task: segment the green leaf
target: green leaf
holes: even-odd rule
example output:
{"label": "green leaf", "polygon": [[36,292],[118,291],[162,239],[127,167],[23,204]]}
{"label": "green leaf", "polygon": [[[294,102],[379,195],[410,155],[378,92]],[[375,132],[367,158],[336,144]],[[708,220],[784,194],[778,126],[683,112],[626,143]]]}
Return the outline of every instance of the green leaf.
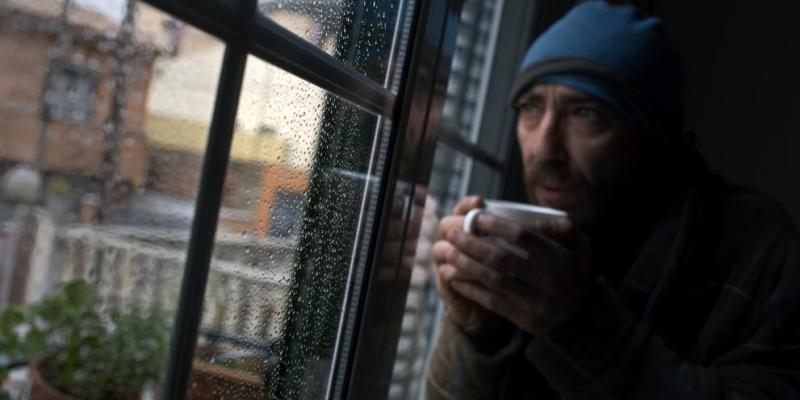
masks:
{"label": "green leaf", "polygon": [[[43,299],[39,303],[16,308],[10,307],[0,312],[0,354],[11,360],[25,359],[45,354],[43,365],[53,379],[52,383],[76,397],[91,400],[118,397],[122,394],[138,393],[146,382],[158,379],[168,351],[169,331],[168,320],[160,316],[146,316],[113,314],[109,317],[103,316],[95,303],[91,285],[82,279],[68,283],[62,290]],[[17,332],[18,327],[23,325],[31,327],[25,336],[20,338]],[[0,369],[0,380],[4,371]]]}
{"label": "green leaf", "polygon": [[27,361],[37,356],[43,355],[47,350],[48,347],[46,335],[42,332],[37,330],[32,330],[26,335],[25,339],[21,344],[20,348],[23,353],[23,356]]}
{"label": "green leaf", "polygon": [[92,308],[94,304],[94,297],[92,288],[89,283],[84,280],[76,280],[69,283],[64,289],[67,299],[68,304],[78,309]]}

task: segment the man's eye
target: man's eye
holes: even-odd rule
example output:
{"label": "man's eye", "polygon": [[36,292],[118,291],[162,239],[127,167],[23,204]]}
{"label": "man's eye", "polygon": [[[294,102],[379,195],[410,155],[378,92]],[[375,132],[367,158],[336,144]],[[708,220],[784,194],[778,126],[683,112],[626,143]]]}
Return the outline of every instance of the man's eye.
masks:
{"label": "man's eye", "polygon": [[587,107],[578,107],[575,111],[576,116],[583,118],[589,119],[594,121],[598,121],[602,119],[601,112],[595,108]]}
{"label": "man's eye", "polygon": [[530,117],[538,115],[539,111],[538,105],[529,102],[525,102],[517,105],[517,109],[520,116],[525,117]]}
{"label": "man's eye", "polygon": [[576,128],[585,133],[599,133],[603,132],[608,128],[609,120],[607,115],[602,109],[595,107],[583,105],[578,105],[571,110],[569,118]]}

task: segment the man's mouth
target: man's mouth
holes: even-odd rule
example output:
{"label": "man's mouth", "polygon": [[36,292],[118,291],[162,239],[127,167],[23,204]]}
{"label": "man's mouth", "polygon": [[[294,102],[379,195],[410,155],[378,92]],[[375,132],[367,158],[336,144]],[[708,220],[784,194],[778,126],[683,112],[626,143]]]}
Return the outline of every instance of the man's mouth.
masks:
{"label": "man's mouth", "polygon": [[576,190],[573,186],[563,185],[541,184],[536,186],[535,191],[536,198],[542,205],[551,206],[556,206],[563,205],[570,202],[574,198]]}

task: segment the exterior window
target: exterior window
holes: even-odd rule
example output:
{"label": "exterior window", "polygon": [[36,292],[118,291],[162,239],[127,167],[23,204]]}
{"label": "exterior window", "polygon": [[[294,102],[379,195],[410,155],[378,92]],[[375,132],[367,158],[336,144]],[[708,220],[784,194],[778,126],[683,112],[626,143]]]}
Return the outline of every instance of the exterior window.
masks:
{"label": "exterior window", "polygon": [[[270,21],[295,34],[312,45],[342,61],[377,82],[384,83],[390,64],[391,50],[397,24],[397,16],[407,2],[399,0],[356,1],[323,0],[316,2],[309,2],[305,0],[259,0],[258,12]],[[363,36],[364,40],[353,40]]]}
{"label": "exterior window", "polygon": [[88,121],[92,116],[95,107],[97,82],[95,74],[90,71],[68,66],[55,69],[51,82],[51,86],[44,97],[50,114],[53,118],[81,122]]}
{"label": "exterior window", "polygon": [[301,222],[296,213],[291,211],[301,209],[303,200],[302,196],[285,190],[280,190],[277,194],[275,200],[275,204],[273,208],[273,213],[269,227],[269,235],[277,237],[288,238],[296,236]]}
{"label": "exterior window", "polygon": [[449,214],[456,203],[467,194],[477,194],[489,198],[502,196],[504,148],[480,145],[488,137],[499,137],[497,126],[485,125],[484,115],[503,115],[503,109],[492,110],[483,101],[489,86],[496,57],[494,51],[501,25],[500,18],[502,13],[513,14],[515,5],[491,0],[466,0],[462,9],[451,70],[447,86],[443,120],[433,164],[417,247],[405,303],[389,395],[389,399],[408,400],[425,398],[425,364],[435,338],[442,312],[440,302],[435,290],[433,263],[430,251],[434,242],[438,239],[437,226],[440,219]]}
{"label": "exterior window", "polygon": [[[54,390],[75,398],[299,398],[348,397],[347,376],[357,345],[362,292],[367,294],[375,249],[381,247],[384,206],[398,209],[389,222],[410,226],[412,188],[424,180],[435,132],[422,122],[433,107],[433,90],[447,74],[439,55],[445,51],[456,2],[374,1],[204,1],[191,4],[175,0],[9,0],[0,2],[0,53],[10,55],[0,72],[0,249],[0,396],[44,396]],[[399,236],[413,250],[413,232]],[[404,81],[411,71],[420,71],[418,79]],[[354,397],[369,398],[380,393],[367,391]],[[385,368],[370,368],[386,376]]]}
{"label": "exterior window", "polygon": [[[171,16],[142,2],[132,3],[126,14],[126,2],[55,1],[11,1],[0,3],[0,53],[16,55],[4,60],[0,79],[0,120],[7,121],[0,133],[0,174],[5,182],[0,199],[0,328],[3,333],[23,310],[42,324],[28,334],[25,347],[0,333],[0,379],[13,398],[20,393],[49,397],[46,387],[56,387],[76,398],[119,398],[129,395],[154,395],[163,378],[169,354],[170,326],[176,313],[202,168],[225,44],[195,27],[185,26],[181,39],[184,50],[170,57],[171,35],[163,21],[174,21]],[[242,278],[230,272],[224,284],[240,290]],[[29,362],[29,372],[7,367]],[[217,265],[233,262],[221,253]],[[34,92],[44,93],[44,99],[33,97]],[[29,189],[34,196],[17,195]]]}

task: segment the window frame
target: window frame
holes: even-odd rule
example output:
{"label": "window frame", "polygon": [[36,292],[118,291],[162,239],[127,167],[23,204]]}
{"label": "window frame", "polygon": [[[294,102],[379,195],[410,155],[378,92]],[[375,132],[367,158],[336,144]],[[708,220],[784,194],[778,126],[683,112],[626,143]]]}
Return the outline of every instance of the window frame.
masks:
{"label": "window frame", "polygon": [[[433,164],[433,158],[442,120],[442,113],[462,2],[433,1],[419,1],[409,47],[412,51],[401,85],[402,100],[398,106],[403,107],[395,129],[407,135],[402,142],[392,143],[395,148],[391,157],[400,161],[392,164],[385,171],[386,190],[380,190],[383,205],[378,223],[378,231],[368,249],[371,254],[366,257],[368,283],[357,299],[351,299],[350,314],[344,313],[345,330],[352,330],[351,346],[356,347],[349,355],[339,353],[335,372],[341,377],[333,381],[333,393],[329,392],[329,398],[385,398],[388,393],[411,270],[401,262],[405,246],[416,246],[414,226],[418,227],[424,205],[413,200],[425,198]],[[402,229],[404,239],[396,254],[383,246],[386,231]],[[391,210],[399,207],[403,209],[403,218],[390,218]],[[380,260],[395,260],[397,263],[387,263]],[[424,115],[418,115],[416,110],[424,110]]]}
{"label": "window frame", "polygon": [[[462,0],[410,0],[413,25],[408,38],[407,56],[400,71],[403,76],[396,94],[268,19],[257,15],[257,0],[241,0],[237,5],[211,0],[143,0],[149,4],[224,41],[225,50],[203,164],[176,315],[163,394],[164,398],[181,400],[186,397],[195,347],[202,315],[202,306],[221,203],[225,173],[227,167],[247,56],[253,55],[391,122],[385,149],[385,166],[376,185],[369,184],[364,197],[374,196],[374,218],[362,218],[351,265],[351,280],[347,285],[327,398],[386,397],[392,368],[383,368],[393,360],[393,350],[385,352],[387,344],[394,350],[401,318],[386,318],[385,307],[402,312],[409,274],[399,265],[376,264],[389,224],[402,224],[404,246],[415,246],[412,218],[420,218],[412,201],[403,203],[403,218],[393,220],[388,217],[400,196],[424,196],[431,170],[449,67]],[[381,334],[370,331],[374,323],[379,325]],[[377,360],[369,351],[381,349]],[[390,77],[398,66],[390,63]],[[380,290],[381,285],[388,286],[390,290]],[[369,380],[359,374],[369,373]]]}

